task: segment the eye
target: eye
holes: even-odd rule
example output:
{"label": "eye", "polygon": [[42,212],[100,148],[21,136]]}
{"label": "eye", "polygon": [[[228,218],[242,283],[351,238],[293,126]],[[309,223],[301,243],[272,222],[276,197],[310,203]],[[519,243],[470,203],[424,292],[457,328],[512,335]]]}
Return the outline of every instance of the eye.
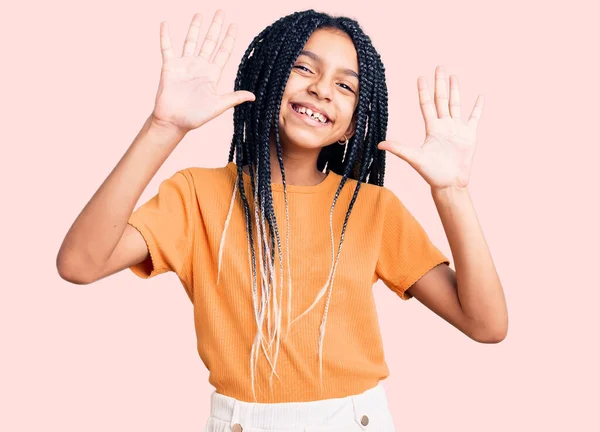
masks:
{"label": "eye", "polygon": [[308,72],[312,72],[309,69],[304,66],[300,65],[297,65],[293,67],[296,68],[300,68],[307,71]]}
{"label": "eye", "polygon": [[342,88],[344,88],[352,92],[353,94],[354,92],[348,85],[341,83],[340,82],[340,86],[345,86]]}

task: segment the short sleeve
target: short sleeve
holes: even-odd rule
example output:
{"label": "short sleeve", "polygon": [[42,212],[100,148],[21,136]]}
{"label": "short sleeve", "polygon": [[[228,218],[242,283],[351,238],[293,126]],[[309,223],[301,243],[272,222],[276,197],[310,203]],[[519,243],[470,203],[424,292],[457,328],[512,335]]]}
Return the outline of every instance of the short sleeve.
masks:
{"label": "short sleeve", "polygon": [[144,261],[129,268],[136,275],[145,279],[150,278],[165,272],[172,271],[181,276],[181,271],[188,257],[189,248],[192,238],[191,207],[194,201],[193,179],[190,174],[183,170],[177,172],[172,176],[161,183],[157,194],[133,212],[127,223],[139,231],[146,242],[149,252],[149,257]]}
{"label": "short sleeve", "polygon": [[450,261],[431,241],[421,225],[392,191],[384,188],[385,195],[384,217],[381,246],[376,269],[377,276],[383,281],[385,285],[393,291],[403,300],[408,300],[414,296],[405,291],[409,288],[432,268],[442,263],[449,265]]}

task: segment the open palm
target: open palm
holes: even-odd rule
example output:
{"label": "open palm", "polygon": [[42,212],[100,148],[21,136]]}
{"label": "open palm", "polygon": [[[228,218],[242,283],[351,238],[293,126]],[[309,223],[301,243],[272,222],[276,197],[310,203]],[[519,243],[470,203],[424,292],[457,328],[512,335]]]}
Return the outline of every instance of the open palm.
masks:
{"label": "open palm", "polygon": [[483,95],[479,95],[467,124],[461,120],[458,79],[454,76],[450,76],[450,98],[446,89],[446,80],[443,67],[438,65],[435,72],[435,95],[433,100],[430,96],[425,79],[420,76],[417,83],[421,108],[425,123],[426,136],[423,144],[419,147],[410,147],[394,141],[383,141],[377,145],[379,149],[389,151],[407,162],[425,179],[432,189],[441,189],[447,187],[466,187],[469,181],[476,143],[476,132],[483,107]]}
{"label": "open palm", "polygon": [[241,90],[222,95],[217,94],[217,87],[224,67],[231,55],[236,35],[236,24],[230,25],[219,49],[213,57],[223,24],[224,12],[218,9],[202,44],[198,49],[198,41],[200,29],[201,14],[194,14],[184,44],[182,56],[178,57],[174,55],[166,22],[161,22],[160,35],[161,49],[163,62],[153,115],[156,121],[176,128],[185,132],[201,126],[230,108],[241,103],[254,100],[255,96],[250,92]]}

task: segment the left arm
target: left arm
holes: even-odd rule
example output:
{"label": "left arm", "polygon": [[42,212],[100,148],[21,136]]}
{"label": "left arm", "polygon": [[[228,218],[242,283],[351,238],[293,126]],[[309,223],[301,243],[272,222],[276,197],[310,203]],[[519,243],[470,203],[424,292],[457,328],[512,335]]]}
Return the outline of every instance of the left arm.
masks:
{"label": "left arm", "polygon": [[483,108],[483,95],[479,96],[466,124],[461,117],[458,79],[455,75],[450,77],[450,93],[446,87],[444,66],[437,66],[435,73],[435,93],[432,99],[424,78],[419,77],[417,81],[420,105],[425,122],[426,136],[424,143],[419,147],[406,146],[394,141],[384,141],[378,144],[379,149],[391,152],[411,165],[428,183],[448,239],[457,272],[445,265],[437,265],[411,286],[410,293],[426,306],[476,341],[490,343],[502,341],[507,334],[508,315],[502,287],[476,215],[467,187],[469,181],[476,143],[476,133]]}
{"label": "left arm", "polygon": [[438,189],[432,187],[431,192],[451,249],[456,272],[446,265],[436,266],[410,287],[410,293],[427,307],[475,340],[487,343],[498,343],[506,337],[508,326],[508,313],[502,287],[480,225],[467,187],[447,187]]}

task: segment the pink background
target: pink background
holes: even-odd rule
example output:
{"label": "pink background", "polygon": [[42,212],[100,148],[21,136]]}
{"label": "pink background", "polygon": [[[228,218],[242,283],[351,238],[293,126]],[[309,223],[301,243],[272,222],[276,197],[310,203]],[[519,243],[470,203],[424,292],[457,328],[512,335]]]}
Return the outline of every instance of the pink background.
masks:
{"label": "pink background", "polygon": [[[404,303],[379,281],[374,287],[391,376],[384,382],[398,431],[600,431],[598,413],[598,344],[600,288],[598,273],[599,213],[598,148],[599,86],[597,62],[598,25],[594,2],[577,0],[558,6],[545,2],[426,1],[393,3],[388,1],[342,2],[223,1],[218,3],[129,1],[79,2],[56,1],[3,4],[0,121],[2,125],[2,277],[0,308],[0,431],[201,431],[209,411],[208,375],[196,352],[192,306],[173,272],[144,282],[127,270],[85,287],[60,280],[55,265],[56,254],[72,222],[122,156],[152,110],[160,71],[159,22],[168,21],[175,50],[179,56],[192,13],[203,12],[206,27],[217,6],[227,11],[226,21],[239,23],[238,41],[219,88],[230,92],[239,60],[254,35],[281,16],[308,7],[356,18],[370,36],[385,62],[390,97],[388,138],[419,146],[424,139],[424,124],[418,104],[417,77],[423,74],[432,90],[435,65],[445,65],[447,73],[459,75],[463,116],[469,116],[478,93],[485,96],[470,191],[506,294],[510,318],[508,338],[498,345],[477,344],[414,299]],[[188,166],[216,167],[226,164],[232,130],[232,110],[185,137],[151,182],[137,205],[154,196],[161,180]],[[385,184],[403,200],[442,251],[452,256],[426,182],[405,162],[388,154]]]}

